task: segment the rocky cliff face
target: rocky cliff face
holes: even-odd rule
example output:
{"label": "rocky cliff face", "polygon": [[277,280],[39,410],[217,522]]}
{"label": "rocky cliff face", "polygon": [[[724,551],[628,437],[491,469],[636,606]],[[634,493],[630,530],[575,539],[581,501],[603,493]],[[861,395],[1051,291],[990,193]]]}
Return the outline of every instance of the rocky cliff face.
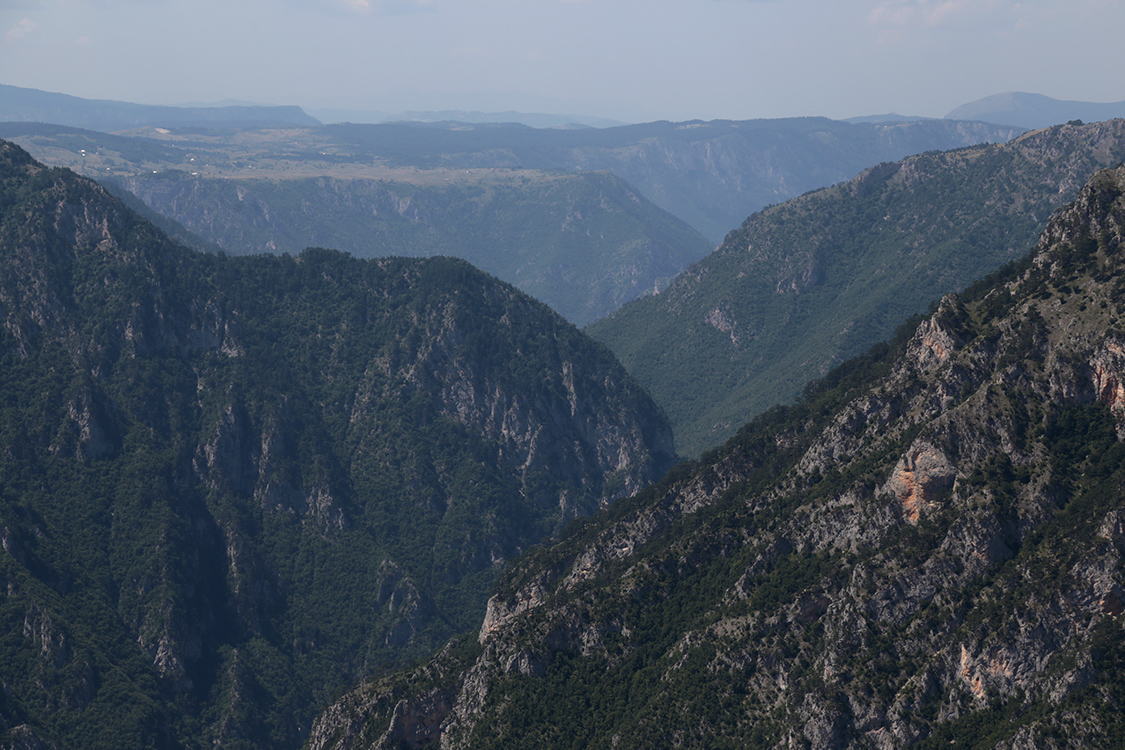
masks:
{"label": "rocky cliff face", "polygon": [[1102,747],[1125,739],[1122,628],[1125,594],[1122,377],[1125,336],[1125,168],[1096,174],[1071,207],[1054,218],[1031,257],[961,295],[949,297],[916,329],[833,372],[793,407],[766,412],[721,449],[586,524],[554,547],[522,559],[491,598],[477,641],[451,647],[415,672],[365,685],[323,714],[312,731],[313,748],[408,747],[906,747]]}
{"label": "rocky cliff face", "polygon": [[40,741],[61,746],[290,747],[302,741],[315,709],[337,687],[431,649],[478,618],[488,590],[506,560],[579,517],[656,479],[672,462],[670,430],[657,409],[607,352],[539,303],[462,262],[448,259],[360,261],[336,252],[310,250],[296,257],[229,258],[196,254],[174,245],[91,182],[37,164],[15,146],[0,143],[0,539],[0,577],[8,584],[0,615],[11,638],[0,649],[0,726],[12,746]]}

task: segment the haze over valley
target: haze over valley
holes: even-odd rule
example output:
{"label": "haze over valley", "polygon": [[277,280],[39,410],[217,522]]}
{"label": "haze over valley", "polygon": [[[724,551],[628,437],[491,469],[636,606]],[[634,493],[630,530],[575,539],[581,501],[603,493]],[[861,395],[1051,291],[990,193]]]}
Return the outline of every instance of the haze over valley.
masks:
{"label": "haze over valley", "polygon": [[125,3],[117,0],[24,0],[0,11],[0,749],[297,750],[548,748],[1097,748],[1125,746],[1125,103],[1115,54],[1125,6],[1101,1],[742,0],[348,1]]}

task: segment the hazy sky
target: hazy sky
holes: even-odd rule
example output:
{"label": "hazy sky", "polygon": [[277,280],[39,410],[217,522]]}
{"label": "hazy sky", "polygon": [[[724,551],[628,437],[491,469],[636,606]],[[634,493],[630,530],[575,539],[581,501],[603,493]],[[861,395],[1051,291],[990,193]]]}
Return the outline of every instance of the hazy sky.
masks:
{"label": "hazy sky", "polygon": [[941,116],[960,104],[1005,91],[1029,91],[1057,98],[1104,102],[1125,100],[1125,66],[1121,61],[1121,33],[1125,28],[1125,0],[486,0],[0,0],[0,83],[97,98],[164,104],[233,100],[370,110],[437,109],[522,110],[594,115],[632,121],[825,115],[838,118],[895,111],[902,114]]}

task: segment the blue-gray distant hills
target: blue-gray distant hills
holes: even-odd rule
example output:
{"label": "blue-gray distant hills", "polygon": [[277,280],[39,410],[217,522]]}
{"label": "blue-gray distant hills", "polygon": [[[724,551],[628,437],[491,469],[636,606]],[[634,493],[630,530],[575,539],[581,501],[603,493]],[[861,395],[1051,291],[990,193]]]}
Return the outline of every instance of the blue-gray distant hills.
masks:
{"label": "blue-gray distant hills", "polygon": [[1021,128],[940,120],[857,125],[823,118],[788,118],[775,120],[659,122],[600,129],[541,129],[515,124],[340,124],[286,131],[282,146],[275,130],[134,132],[102,134],[34,123],[0,123],[0,136],[17,142],[47,164],[71,168],[128,189],[154,211],[230,254],[299,252],[307,246],[336,248],[362,257],[451,255],[464,259],[544,301],[577,325],[591,324],[638,296],[664,288],[677,273],[701,258],[753,212],[817,188],[846,180],[872,165],[923,152],[1005,141],[1023,132]]}
{"label": "blue-gray distant hills", "polygon": [[1022,133],[1024,129],[980,123],[943,120],[873,124],[844,122],[818,117],[672,122],[663,121],[600,129],[552,130],[496,124],[450,126],[440,124],[392,123],[377,125],[329,125],[317,131],[354,158],[422,168],[508,168],[612,172],[638,189],[644,197],[689,224],[716,244],[753,212],[811,190],[849,179],[871,165],[930,150],[942,150],[988,142],[1005,142]]}
{"label": "blue-gray distant hills", "polygon": [[946,117],[953,120],[980,121],[1001,125],[1017,126],[1032,129],[1039,129],[1078,120],[1093,122],[1125,117],[1125,101],[1110,103],[1099,103],[1057,100],[1040,94],[1020,92],[1007,92],[986,97],[963,105],[950,112]]}
{"label": "blue-gray distant hills", "polygon": [[297,106],[257,106],[181,107],[148,105],[108,100],[92,100],[69,95],[0,84],[0,122],[40,122],[79,127],[102,132],[111,132],[144,127],[182,128],[187,127],[220,128],[252,128],[314,126],[321,124]]}

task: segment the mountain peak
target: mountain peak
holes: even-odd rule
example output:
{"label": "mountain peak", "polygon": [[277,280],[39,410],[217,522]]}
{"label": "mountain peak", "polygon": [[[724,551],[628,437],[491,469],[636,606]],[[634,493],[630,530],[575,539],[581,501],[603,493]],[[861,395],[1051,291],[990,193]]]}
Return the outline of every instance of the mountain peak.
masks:
{"label": "mountain peak", "polygon": [[978,121],[1036,129],[1044,128],[1076,120],[1095,122],[1116,118],[1125,117],[1125,101],[1110,103],[1100,103],[1057,100],[1041,94],[1021,92],[1007,92],[989,96],[960,106],[946,115],[946,119]]}

